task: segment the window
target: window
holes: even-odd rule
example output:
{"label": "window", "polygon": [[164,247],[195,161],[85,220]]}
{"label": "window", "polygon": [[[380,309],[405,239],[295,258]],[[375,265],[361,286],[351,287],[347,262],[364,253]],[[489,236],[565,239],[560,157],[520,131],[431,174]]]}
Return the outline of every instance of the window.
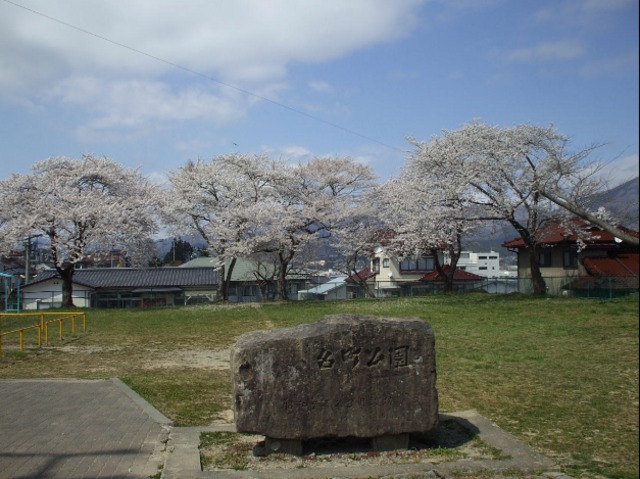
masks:
{"label": "window", "polygon": [[577,258],[577,254],[576,250],[570,249],[568,250],[563,251],[563,267],[566,268],[577,268],[578,264]]}
{"label": "window", "polygon": [[389,263],[390,265],[389,261],[391,261],[387,258],[383,259],[383,267],[385,268],[389,268]]}
{"label": "window", "polygon": [[486,270],[488,269],[487,266],[481,266],[477,269],[482,270]]}
{"label": "window", "polygon": [[243,288],[243,296],[248,297],[254,297],[258,296],[258,289],[257,285],[245,285]]}
{"label": "window", "polygon": [[543,251],[538,254],[538,262],[540,267],[551,267],[552,263],[552,258],[551,251]]}
{"label": "window", "polygon": [[379,273],[380,271],[380,258],[374,258],[372,262],[372,271],[375,273]]}
{"label": "window", "polygon": [[492,260],[496,260],[499,258],[496,256],[489,256],[489,259]]}
{"label": "window", "polygon": [[425,258],[413,259],[405,259],[400,262],[400,271],[404,272],[421,271],[434,271],[434,257],[425,257]]}
{"label": "window", "polygon": [[478,256],[478,259],[481,260],[486,260],[487,258],[487,256],[485,255],[481,256]]}

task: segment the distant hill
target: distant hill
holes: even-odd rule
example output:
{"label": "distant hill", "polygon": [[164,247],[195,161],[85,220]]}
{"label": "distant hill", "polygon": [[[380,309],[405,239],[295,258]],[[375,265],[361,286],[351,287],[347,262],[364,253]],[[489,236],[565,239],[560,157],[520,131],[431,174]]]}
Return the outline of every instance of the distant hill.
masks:
{"label": "distant hill", "polygon": [[639,179],[640,178],[636,177],[605,192],[594,196],[589,203],[590,208],[593,209],[603,206],[612,213],[620,222],[626,226],[637,230],[639,225],[639,198],[640,194]]}

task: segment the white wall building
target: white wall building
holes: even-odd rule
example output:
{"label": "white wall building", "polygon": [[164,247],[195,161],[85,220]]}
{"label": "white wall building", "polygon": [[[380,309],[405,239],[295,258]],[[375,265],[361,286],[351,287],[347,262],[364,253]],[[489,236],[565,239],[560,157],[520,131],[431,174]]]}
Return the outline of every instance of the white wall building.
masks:
{"label": "white wall building", "polygon": [[[501,276],[500,265],[499,266],[500,258],[499,253],[492,251],[487,253],[483,252],[476,253],[469,251],[462,251],[457,266],[458,268],[477,275],[490,278]],[[445,264],[450,264],[450,260],[445,252]]]}

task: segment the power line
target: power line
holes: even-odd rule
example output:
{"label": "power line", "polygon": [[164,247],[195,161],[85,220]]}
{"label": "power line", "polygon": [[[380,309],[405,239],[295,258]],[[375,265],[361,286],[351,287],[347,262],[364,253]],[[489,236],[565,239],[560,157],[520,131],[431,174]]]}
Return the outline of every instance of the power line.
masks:
{"label": "power line", "polygon": [[3,0],[4,2],[32,13],[64,26],[106,42],[116,46],[165,64],[188,73],[202,78],[226,88],[232,89],[241,93],[272,104],[289,111],[308,118],[314,121],[322,123],[333,128],[378,144],[387,148],[405,153],[404,151],[399,148],[340,125],[323,119],[272,99],[242,88],[219,80],[208,75],[155,55],[125,44],[49,15],[10,0]]}

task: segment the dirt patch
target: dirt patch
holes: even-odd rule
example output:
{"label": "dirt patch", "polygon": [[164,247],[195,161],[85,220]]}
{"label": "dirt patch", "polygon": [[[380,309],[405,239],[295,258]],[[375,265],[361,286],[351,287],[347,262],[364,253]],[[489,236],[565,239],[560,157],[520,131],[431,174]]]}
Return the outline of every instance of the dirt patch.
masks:
{"label": "dirt patch", "polygon": [[[163,369],[186,368],[221,370],[228,370],[230,365],[230,353],[228,349],[189,349],[163,350],[152,348],[148,348],[145,354],[145,358],[140,365],[141,369],[152,370]],[[81,355],[87,355],[122,352],[128,349],[123,346],[76,345],[75,345],[67,345],[57,348],[62,352]]]}
{"label": "dirt patch", "polygon": [[185,368],[209,369],[218,370],[228,370],[230,366],[230,353],[228,349],[216,350],[202,350],[194,349],[192,350],[179,350],[167,351],[160,353],[151,353],[149,359],[144,362],[143,368],[152,370],[157,369]]}
{"label": "dirt patch", "polygon": [[111,346],[89,345],[64,345],[57,348],[62,352],[74,354],[94,354],[115,352],[122,351],[124,348],[121,346]]}

